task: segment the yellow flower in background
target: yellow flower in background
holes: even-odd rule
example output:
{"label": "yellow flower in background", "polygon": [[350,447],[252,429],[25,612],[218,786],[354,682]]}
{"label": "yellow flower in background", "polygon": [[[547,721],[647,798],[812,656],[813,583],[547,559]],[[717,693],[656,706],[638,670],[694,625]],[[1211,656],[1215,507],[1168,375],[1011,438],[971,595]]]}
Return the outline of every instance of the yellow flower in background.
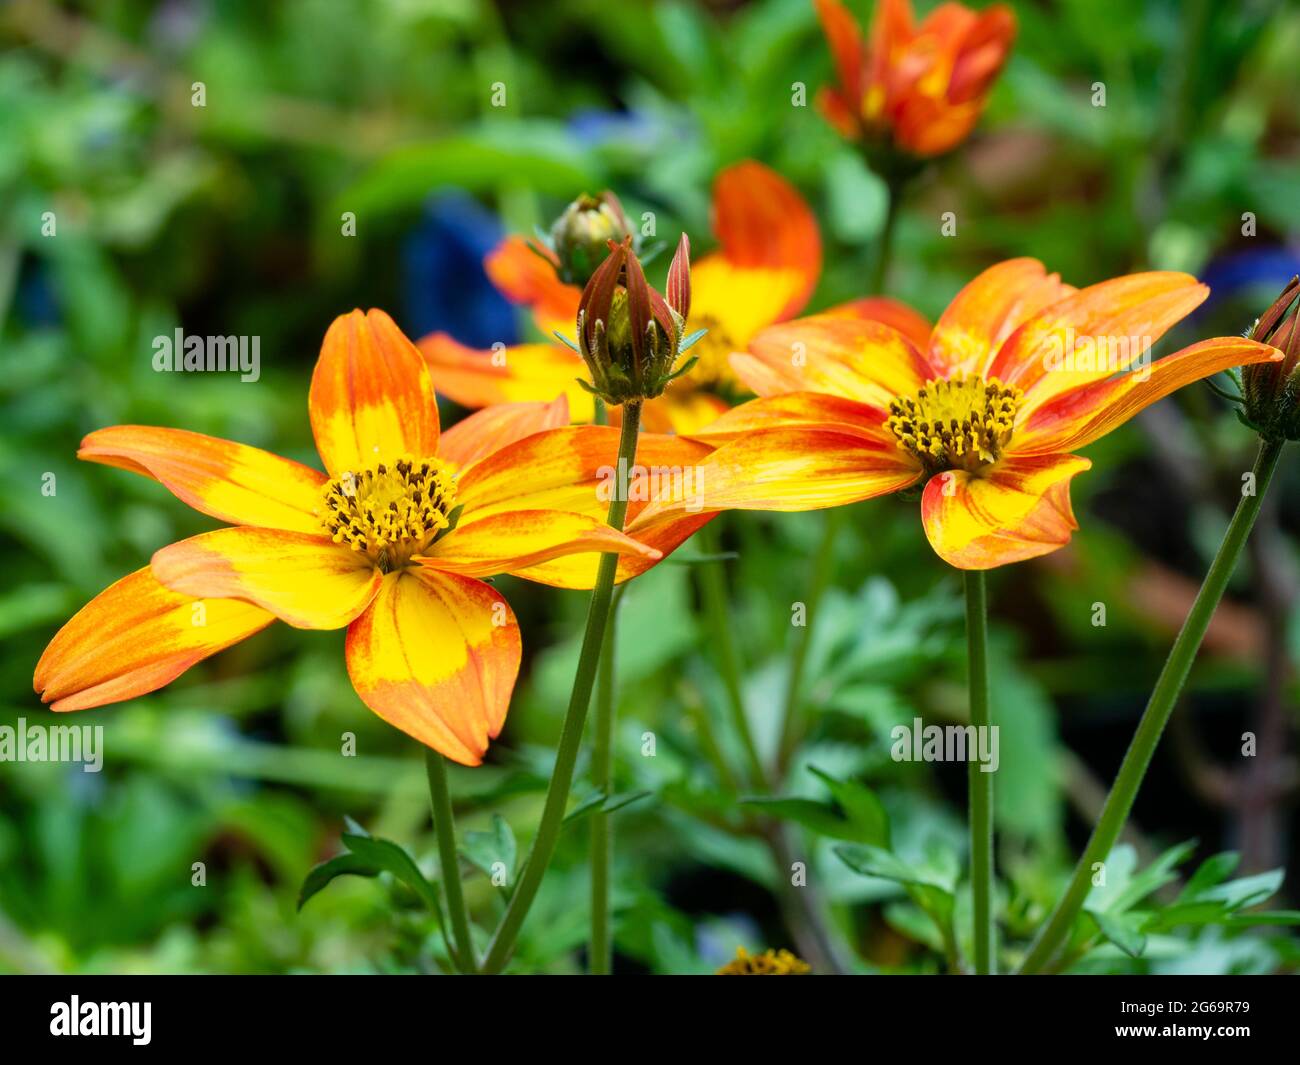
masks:
{"label": "yellow flower in background", "polygon": [[[279,620],[301,629],[347,629],[346,657],[349,676],[362,701],[384,720],[459,763],[477,765],[505,720],[521,657],[519,626],[501,593],[480,578],[507,572],[558,587],[589,587],[599,551],[624,554],[623,579],[650,566],[706,519],[695,517],[657,528],[656,548],[607,527],[596,485],[617,451],[615,429],[569,426],[564,400],[508,405],[481,411],[442,433],[428,367],[418,351],[383,311],[342,315],[328,330],[312,380],[308,404],[311,427],[326,474],[253,447],[177,429],[125,425],[93,432],[84,440],[78,457],[150,476],[197,510],[231,525],[160,549],[147,566],[118,581],[85,606],[52,640],[35,669],[34,688],[54,710],[77,710],[133,698],[164,686],[196,663]],[[691,461],[707,449],[686,441],[648,436],[645,454],[666,464]]]}

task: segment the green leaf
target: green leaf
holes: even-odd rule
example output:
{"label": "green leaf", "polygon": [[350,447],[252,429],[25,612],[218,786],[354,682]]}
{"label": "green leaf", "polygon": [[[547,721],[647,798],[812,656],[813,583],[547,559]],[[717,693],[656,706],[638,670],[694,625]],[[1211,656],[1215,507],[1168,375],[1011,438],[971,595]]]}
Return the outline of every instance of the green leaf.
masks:
{"label": "green leaf", "polygon": [[440,900],[435,886],[427,880],[409,854],[399,845],[391,841],[346,832],[341,838],[344,844],[352,854],[371,865],[378,872],[383,871],[388,872],[403,883],[425,902],[431,911],[440,916]]}
{"label": "green leaf", "polygon": [[1280,889],[1284,875],[1283,870],[1277,869],[1251,876],[1236,879],[1225,883],[1203,886],[1193,893],[1191,882],[1178,901],[1219,901],[1228,909],[1237,910],[1265,901]]}
{"label": "green leaf", "polygon": [[[496,885],[506,890],[513,884],[517,857],[517,844],[510,826],[500,814],[493,813],[492,818],[492,830],[487,832],[479,831],[467,831],[459,853],[473,866],[495,882],[494,867],[499,861],[505,868],[505,883]],[[444,871],[444,875],[450,875],[450,871]]]}
{"label": "green leaf", "polygon": [[[835,853],[852,870],[861,874],[895,882],[904,886],[911,897],[930,917],[940,931],[950,957],[956,957],[953,917],[955,902],[956,868],[941,869],[932,864],[920,866],[906,862],[890,852],[871,845],[836,846]],[[937,854],[933,856],[936,861],[941,857]]]}
{"label": "green leaf", "polygon": [[1235,852],[1222,852],[1204,861],[1187,883],[1179,896],[1179,901],[1185,901],[1199,897],[1205,891],[1223,882],[1238,866],[1241,857]]}
{"label": "green leaf", "polygon": [[1110,890],[1094,889],[1085,908],[1092,912],[1105,912],[1113,915],[1126,912],[1166,884],[1176,879],[1174,869],[1185,861],[1195,849],[1197,843],[1193,840],[1175,845],[1164,852],[1145,869],[1130,878],[1127,873],[1135,861],[1135,852],[1128,845],[1115,846],[1107,860],[1107,873],[1120,873]]}
{"label": "green leaf", "polygon": [[741,799],[741,804],[759,809],[774,818],[793,822],[829,838],[865,843],[873,842],[866,838],[860,829],[829,805],[815,800],[795,797],[747,797]]}
{"label": "green leaf", "polygon": [[617,793],[611,796],[604,802],[602,809],[604,813],[610,814],[644,798],[651,796],[653,792],[649,790],[638,790],[640,791]]}
{"label": "green leaf", "polygon": [[1146,937],[1141,930],[1143,920],[1139,915],[1126,914],[1094,913],[1092,915],[1104,937],[1132,957],[1140,957],[1146,945]]}
{"label": "green leaf", "polygon": [[566,825],[582,818],[604,803],[607,797],[603,792],[596,792],[579,801],[565,816],[562,823]]}
{"label": "green leaf", "polygon": [[839,780],[817,767],[809,767],[811,772],[824,782],[831,791],[834,803],[800,797],[781,797],[759,796],[742,798],[742,804],[758,808],[779,819],[792,821],[829,838],[871,845],[877,847],[887,847],[889,842],[888,816],[879,800],[870,789],[856,782]]}
{"label": "green leaf", "polygon": [[319,864],[310,870],[302,884],[297,902],[297,909],[301,910],[307,901],[327,886],[336,878],[343,875],[357,875],[367,877],[375,877],[381,871],[365,858],[353,853],[344,853]]}
{"label": "green leaf", "polygon": [[608,796],[598,792],[587,797],[566,814],[563,823],[568,824],[589,814],[598,808],[607,815],[653,794],[650,789],[631,792],[618,793]]}
{"label": "green leaf", "polygon": [[889,818],[884,806],[873,790],[856,781],[838,779],[820,768],[809,765],[809,771],[824,782],[847,817],[862,833],[862,842],[888,849],[890,845]]}
{"label": "green leaf", "polygon": [[1225,919],[1222,923],[1227,926],[1244,927],[1267,926],[1300,926],[1300,911],[1290,910],[1288,911],[1267,911],[1254,913],[1234,914]]}

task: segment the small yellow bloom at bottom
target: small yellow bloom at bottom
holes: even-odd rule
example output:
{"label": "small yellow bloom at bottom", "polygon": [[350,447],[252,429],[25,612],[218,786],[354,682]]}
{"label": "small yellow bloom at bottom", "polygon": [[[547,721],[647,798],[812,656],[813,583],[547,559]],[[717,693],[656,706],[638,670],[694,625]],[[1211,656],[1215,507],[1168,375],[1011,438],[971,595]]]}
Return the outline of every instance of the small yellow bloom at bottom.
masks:
{"label": "small yellow bloom at bottom", "polygon": [[758,955],[751,955],[742,947],[738,947],[736,958],[717,970],[717,975],[799,975],[811,973],[810,966],[786,949],[775,951],[770,949]]}

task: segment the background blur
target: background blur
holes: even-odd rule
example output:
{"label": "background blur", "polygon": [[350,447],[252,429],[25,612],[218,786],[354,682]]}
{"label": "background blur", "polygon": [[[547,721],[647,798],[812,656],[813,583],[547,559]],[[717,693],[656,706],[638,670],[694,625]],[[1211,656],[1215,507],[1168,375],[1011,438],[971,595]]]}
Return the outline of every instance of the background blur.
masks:
{"label": "background blur", "polygon": [[[501,235],[545,224],[577,193],[614,187],[632,215],[655,210],[661,240],[687,229],[699,254],[707,249],[709,182],[723,164],[757,157],[797,184],[822,220],[826,267],[812,309],[861,295],[885,204],[882,184],[811,107],[791,107],[792,84],[830,81],[831,63],[810,3],[419,0],[53,4],[12,0],[0,12],[0,724],[51,722],[31,690],[32,669],[49,637],[85,601],[166,543],[212,526],[150,480],[74,460],[83,433],[117,423],[173,424],[314,461],[305,407],[310,372],[328,322],[355,306],[387,308],[412,337],[439,328],[477,346],[526,337],[528,325],[485,281],[480,259]],[[63,720],[106,726],[106,768],[0,763],[0,971],[371,971],[427,968],[432,930],[411,894],[386,880],[341,879],[295,914],[296,891],[310,866],[336,852],[344,815],[433,859],[422,763],[415,746],[364,709],[344,676],[341,633],[301,633],[279,624],[145,699]],[[1020,38],[973,141],[927,171],[901,217],[890,291],[933,318],[967,278],[1001,258],[1032,254],[1077,286],[1145,267],[1190,270],[1213,286],[1212,299],[1157,351],[1247,328],[1300,264],[1300,11],[1279,1],[1046,0],[1016,4]],[[1081,530],[1068,550],[993,574],[995,717],[1004,724],[997,796],[1001,871],[1010,882],[1012,932],[1040,916],[1077,852],[1252,462],[1254,438],[1208,388],[1196,385],[1089,449],[1095,468],[1073,484]],[[620,621],[619,790],[648,793],[617,813],[618,968],[628,971],[711,971],[745,946],[792,946],[767,849],[735,830],[734,808],[698,753],[711,721],[727,745],[723,694],[686,565],[660,565],[628,592]],[[1220,850],[1241,852],[1239,875],[1300,866],[1295,836],[1298,463],[1289,457],[1138,801],[1120,876],[1182,841],[1196,840],[1180,876]],[[855,507],[808,670],[818,725],[786,790],[824,800],[825,786],[806,766],[871,784],[892,816],[895,849],[963,849],[964,767],[893,763],[888,730],[897,721],[959,719],[964,706],[960,589],[925,545],[914,503],[889,498]],[[572,670],[585,595],[511,582],[506,590],[524,628],[526,661],[506,732],[483,769],[453,773],[452,788],[471,851],[513,829],[522,855],[534,826]],[[823,515],[729,515],[722,524],[734,625],[759,740],[771,741],[791,634],[789,604],[804,597]],[[898,885],[854,875],[812,834],[802,839],[827,917],[861,968],[942,969],[932,935]],[[1300,946],[1285,930],[1190,924],[1162,932],[1139,961],[1110,946],[1080,964],[1105,971],[1279,971],[1300,968]],[[586,930],[585,830],[570,832],[519,944],[520,968],[576,969]],[[260,335],[262,378],[153,372],[152,340],[181,326],[187,333]],[[467,892],[480,916],[494,913],[495,888],[466,864]],[[1300,884],[1290,878],[1270,906],[1297,906]],[[343,731],[358,735],[358,757],[338,756]],[[957,236],[939,236],[943,211],[957,212]],[[1240,756],[1244,731],[1260,737],[1257,757]],[[207,887],[190,886],[194,861],[207,863]],[[639,756],[644,731],[658,736],[656,757]],[[356,236],[340,235],[342,212],[356,213]],[[506,85],[506,107],[489,105],[494,82]],[[57,236],[41,235],[45,211],[56,212]]]}

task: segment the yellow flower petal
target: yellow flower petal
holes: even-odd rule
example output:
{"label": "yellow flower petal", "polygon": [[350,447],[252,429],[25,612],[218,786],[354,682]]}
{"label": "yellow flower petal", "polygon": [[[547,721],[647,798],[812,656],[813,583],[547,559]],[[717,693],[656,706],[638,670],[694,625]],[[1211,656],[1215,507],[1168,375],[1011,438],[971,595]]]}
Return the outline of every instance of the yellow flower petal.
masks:
{"label": "yellow flower petal", "polygon": [[569,420],[567,399],[562,395],[550,402],[501,403],[473,413],[442,434],[437,457],[454,468],[462,469],[516,441],[538,432],[566,426]]}
{"label": "yellow flower petal", "polygon": [[1019,326],[1046,307],[1073,293],[1075,289],[1061,282],[1058,274],[1049,274],[1040,262],[1029,257],[1002,261],[985,270],[966,285],[948,305],[935,327],[929,343],[930,360],[948,376],[958,373],[983,375],[1002,344]]}
{"label": "yellow flower petal", "polygon": [[1185,385],[1235,366],[1279,360],[1283,355],[1275,348],[1237,336],[1205,340],[1154,362],[1147,373],[1131,372],[1082,386],[1063,393],[1022,413],[1023,424],[1017,428],[1009,449],[1014,454],[1039,454],[1079,449],[1121,425],[1142,410]]}
{"label": "yellow flower petal", "polygon": [[[574,421],[590,422],[594,415],[593,397],[577,383],[578,378],[587,380],[589,376],[580,356],[560,344],[526,344],[507,347],[500,351],[478,350],[463,345],[443,333],[433,333],[419,341],[419,347],[430,368],[436,392],[471,410],[504,403],[525,402],[549,402],[560,396],[566,396]],[[561,330],[567,337],[575,334],[574,322]]]}
{"label": "yellow flower petal", "polygon": [[275,616],[245,602],[217,599],[200,600],[166,589],[146,567],[119,580],[89,602],[61,628],[45,650],[35,670],[34,688],[54,711],[80,710],[134,698],[165,686],[196,663],[261,630],[273,621]]}
{"label": "yellow flower petal", "polygon": [[858,401],[818,392],[787,392],[757,399],[741,404],[704,427],[690,434],[693,438],[718,446],[759,429],[821,428],[860,435],[869,440],[884,443],[893,443],[893,438],[883,427],[885,416],[881,410]]}
{"label": "yellow flower petal", "polygon": [[353,622],[348,631],[346,649],[348,673],[361,700],[385,721],[458,763],[479,765],[491,739],[498,735],[504,723],[521,658],[521,638],[514,615],[498,591],[478,580],[420,568],[389,573],[369,609]]}
{"label": "yellow flower petal", "polygon": [[382,575],[368,556],[320,536],[274,530],[238,527],[215,530],[163,548],[154,554],[150,567],[157,579],[174,591],[198,597],[242,599],[264,608],[296,628],[333,629],[345,626],[364,610],[378,590]]}
{"label": "yellow flower petal", "polygon": [[1077,526],[1069,500],[1069,479],[1092,465],[1088,459],[1070,455],[1057,454],[1031,457],[1005,457],[976,475],[959,470],[937,474],[928,481],[922,497],[922,519],[930,544],[941,558],[958,569],[983,570],[1042,555],[1066,545]]}
{"label": "yellow flower petal", "polygon": [[523,570],[568,555],[597,552],[636,555],[651,561],[659,560],[661,553],[634,540],[592,515],[550,510],[514,510],[492,514],[460,525],[438,542],[417,561],[441,571],[479,577]]}
{"label": "yellow flower petal", "polygon": [[1008,337],[989,366],[989,375],[1024,391],[1021,416],[1055,396],[1113,375],[1133,360],[1138,359],[1174,325],[1206,299],[1209,289],[1188,274],[1172,272],[1150,272],[1120,277],[1084,288],[1044,308]]}
{"label": "yellow flower petal", "polygon": [[[649,505],[640,517],[641,524],[689,507],[704,511],[731,509],[802,511],[842,505],[897,491],[915,482],[922,476],[918,465],[895,445],[867,439],[862,435],[827,426],[815,428],[777,428],[752,431],[723,446],[699,463],[692,482],[683,484],[683,490]],[[639,536],[635,525],[628,528]]]}
{"label": "yellow flower petal", "polygon": [[327,481],[324,474],[260,449],[184,430],[141,426],[117,426],[90,433],[81,443],[78,458],[125,469],[155,479],[196,510],[230,523],[309,532],[320,530],[321,486]]}
{"label": "yellow flower petal", "polygon": [[318,451],[331,476],[371,468],[381,463],[392,463],[405,456],[421,460],[436,455],[440,428],[429,371],[422,356],[386,313],[375,309],[366,313],[356,310],[335,320],[327,333],[312,378],[309,396],[310,420]]}
{"label": "yellow flower petal", "polygon": [[748,354],[733,355],[731,364],[742,381],[760,396],[799,391],[821,392],[864,403],[885,410],[896,396],[913,394],[927,381],[941,374],[903,335],[881,322],[841,315],[818,315],[765,328],[751,343]]}

